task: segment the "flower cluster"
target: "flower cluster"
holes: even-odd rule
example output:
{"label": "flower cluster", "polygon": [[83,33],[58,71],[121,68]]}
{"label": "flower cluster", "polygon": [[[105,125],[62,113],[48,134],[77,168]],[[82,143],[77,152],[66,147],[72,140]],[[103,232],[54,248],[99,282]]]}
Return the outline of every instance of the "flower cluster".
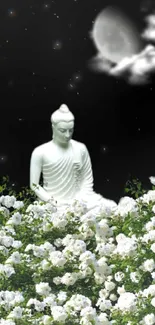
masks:
{"label": "flower cluster", "polygon": [[26,208],[22,201],[17,201],[15,196],[0,196],[0,325],[56,325],[61,324],[74,325],[155,325],[155,200],[155,191],[150,191],[137,200],[127,197],[122,198],[116,208],[101,205],[97,208],[88,211],[84,202],[74,201],[60,210],[53,201],[46,203],[35,201]]}

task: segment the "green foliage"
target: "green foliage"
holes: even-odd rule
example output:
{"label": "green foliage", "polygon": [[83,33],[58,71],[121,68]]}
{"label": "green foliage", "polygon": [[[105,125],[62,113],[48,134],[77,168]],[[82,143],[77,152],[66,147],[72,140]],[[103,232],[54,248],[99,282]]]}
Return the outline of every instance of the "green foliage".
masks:
{"label": "green foliage", "polygon": [[139,198],[141,196],[147,192],[144,188],[142,183],[138,178],[134,177],[135,178],[132,178],[126,182],[124,190],[125,194],[128,194],[126,195],[130,196],[135,199]]}

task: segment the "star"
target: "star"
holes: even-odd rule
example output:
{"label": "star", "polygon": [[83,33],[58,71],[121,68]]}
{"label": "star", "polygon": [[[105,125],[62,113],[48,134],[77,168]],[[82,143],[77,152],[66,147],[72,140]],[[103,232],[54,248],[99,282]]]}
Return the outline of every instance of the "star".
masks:
{"label": "star", "polygon": [[78,82],[82,79],[82,75],[79,71],[77,74],[76,72],[73,76],[73,80],[77,82]]}
{"label": "star", "polygon": [[21,122],[23,121],[23,118],[18,118],[18,121]]}
{"label": "star", "polygon": [[53,46],[52,46],[54,50],[60,50],[62,47],[62,42],[59,40],[55,40],[57,41],[53,41]]}
{"label": "star", "polygon": [[7,156],[2,154],[1,156],[0,154],[0,163],[5,163],[6,162],[8,157]]}
{"label": "star", "polygon": [[57,15],[57,13],[52,14],[57,18],[59,19],[60,17],[61,16]]}
{"label": "star", "polygon": [[102,145],[101,148],[101,152],[102,154],[106,154],[108,151],[108,147],[104,145]]}
{"label": "star", "polygon": [[46,9],[46,10],[50,8],[50,4],[44,4],[44,9]]}
{"label": "star", "polygon": [[8,9],[8,13],[9,17],[16,17],[16,11],[13,9]]}

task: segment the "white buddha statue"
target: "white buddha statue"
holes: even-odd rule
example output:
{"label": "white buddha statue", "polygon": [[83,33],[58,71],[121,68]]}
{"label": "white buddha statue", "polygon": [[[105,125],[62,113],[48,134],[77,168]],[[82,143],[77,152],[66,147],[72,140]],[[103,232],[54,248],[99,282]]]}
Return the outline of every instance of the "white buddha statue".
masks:
{"label": "white buddha statue", "polygon": [[[97,206],[102,202],[109,204],[109,201],[114,208],[117,203],[103,198],[100,194],[96,194],[93,190],[93,178],[91,162],[87,148],[83,143],[73,140],[72,137],[74,129],[74,116],[65,104],[62,104],[59,109],[54,112],[51,116],[51,120],[53,133],[53,139],[50,141],[35,148],[32,153],[30,164],[30,187],[35,193],[39,200],[47,202],[53,198],[57,203],[58,206],[62,206],[70,203],[73,199],[84,200],[87,204],[88,210]],[[39,185],[41,174],[43,175],[43,187]]]}

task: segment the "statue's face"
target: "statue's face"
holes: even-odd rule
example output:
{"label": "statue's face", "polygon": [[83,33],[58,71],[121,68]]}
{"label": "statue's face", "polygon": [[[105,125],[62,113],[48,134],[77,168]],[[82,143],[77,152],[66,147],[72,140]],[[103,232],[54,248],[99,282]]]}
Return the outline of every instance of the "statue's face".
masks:
{"label": "statue's face", "polygon": [[54,138],[58,143],[63,144],[67,144],[71,139],[73,134],[74,128],[74,121],[67,122],[61,121],[63,122],[60,122],[53,126],[53,132]]}

